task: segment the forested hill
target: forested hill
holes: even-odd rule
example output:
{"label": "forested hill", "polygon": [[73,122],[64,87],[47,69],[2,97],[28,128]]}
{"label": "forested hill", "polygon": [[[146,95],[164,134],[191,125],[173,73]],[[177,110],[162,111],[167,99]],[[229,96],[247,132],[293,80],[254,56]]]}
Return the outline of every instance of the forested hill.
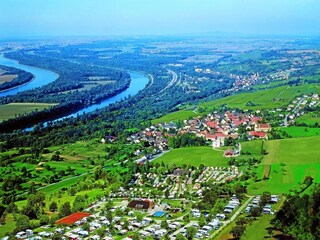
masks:
{"label": "forested hill", "polygon": [[319,227],[320,223],[320,186],[318,183],[314,188],[310,195],[305,195],[301,196],[297,195],[291,196],[284,204],[282,208],[276,215],[274,222],[275,226],[279,229],[284,233],[292,236],[296,239],[320,239],[320,231]]}

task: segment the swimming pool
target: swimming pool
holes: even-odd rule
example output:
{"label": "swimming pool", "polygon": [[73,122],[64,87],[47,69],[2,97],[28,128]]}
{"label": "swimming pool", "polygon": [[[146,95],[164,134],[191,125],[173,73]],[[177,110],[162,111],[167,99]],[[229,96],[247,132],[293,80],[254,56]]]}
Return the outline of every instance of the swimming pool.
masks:
{"label": "swimming pool", "polygon": [[155,217],[161,217],[165,215],[165,212],[161,211],[157,211],[152,215]]}

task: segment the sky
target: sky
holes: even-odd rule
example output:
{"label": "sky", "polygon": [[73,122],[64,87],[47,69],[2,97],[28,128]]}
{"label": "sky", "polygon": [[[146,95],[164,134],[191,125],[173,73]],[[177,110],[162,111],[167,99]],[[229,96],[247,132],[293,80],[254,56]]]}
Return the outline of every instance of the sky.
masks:
{"label": "sky", "polygon": [[131,35],[172,35],[223,32],[264,35],[320,35],[320,0],[0,0],[0,37],[49,36],[96,36]]}

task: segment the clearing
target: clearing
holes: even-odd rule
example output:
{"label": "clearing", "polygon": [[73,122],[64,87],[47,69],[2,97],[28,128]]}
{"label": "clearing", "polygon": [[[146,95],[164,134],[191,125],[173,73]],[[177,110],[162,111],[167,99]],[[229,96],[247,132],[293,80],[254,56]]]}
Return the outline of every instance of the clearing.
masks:
{"label": "clearing", "polygon": [[41,111],[52,106],[54,106],[58,104],[40,103],[8,103],[10,104],[0,105],[0,121],[9,120],[7,119],[13,118],[26,114],[30,113],[34,111]]}

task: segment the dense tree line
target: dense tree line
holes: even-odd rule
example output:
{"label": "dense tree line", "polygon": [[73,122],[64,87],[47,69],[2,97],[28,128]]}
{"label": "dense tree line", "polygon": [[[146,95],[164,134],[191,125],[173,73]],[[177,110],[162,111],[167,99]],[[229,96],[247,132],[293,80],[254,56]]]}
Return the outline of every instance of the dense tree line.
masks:
{"label": "dense tree line", "polygon": [[314,188],[310,195],[305,195],[301,196],[297,194],[289,197],[285,202],[282,208],[277,212],[276,217],[273,222],[276,228],[277,228],[283,233],[292,236],[296,239],[320,239],[320,231],[319,227],[320,223],[320,186],[318,183]]}
{"label": "dense tree line", "polygon": [[202,137],[197,137],[195,134],[189,133],[185,134],[179,134],[173,137],[170,137],[168,141],[169,146],[172,148],[177,148],[195,146],[205,146],[206,144],[206,142],[204,138]]}

